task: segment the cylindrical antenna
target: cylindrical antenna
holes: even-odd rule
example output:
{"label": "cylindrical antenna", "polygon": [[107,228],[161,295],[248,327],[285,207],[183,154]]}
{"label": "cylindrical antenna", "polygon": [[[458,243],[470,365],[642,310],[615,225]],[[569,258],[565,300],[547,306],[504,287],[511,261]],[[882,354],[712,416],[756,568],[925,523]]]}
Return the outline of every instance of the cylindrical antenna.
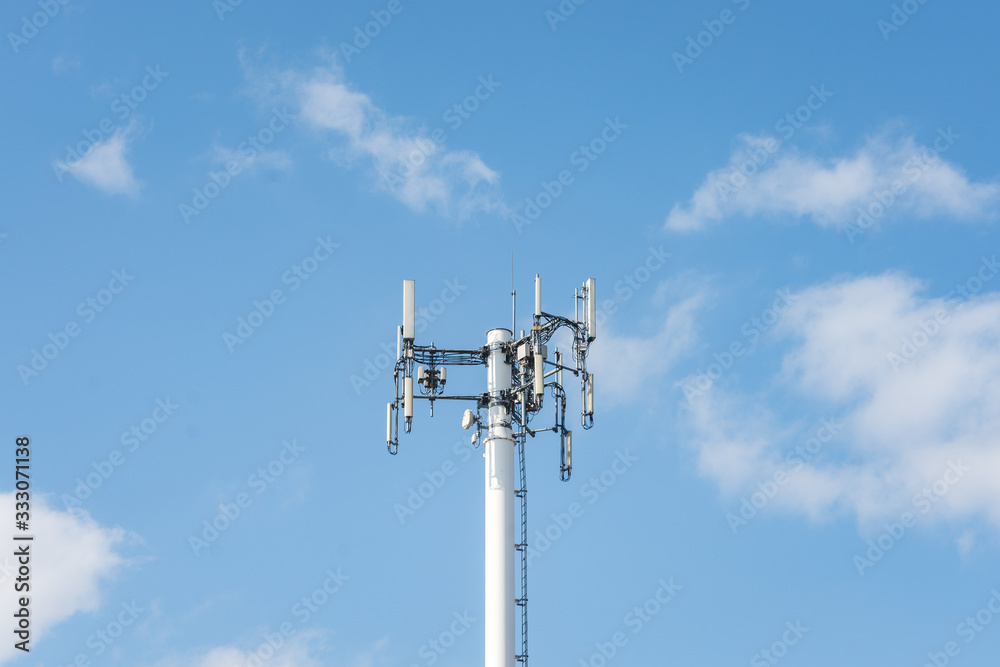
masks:
{"label": "cylindrical antenna", "polygon": [[511,280],[512,290],[511,294],[512,298],[512,323],[511,332],[516,331],[516,291],[514,287],[514,253],[512,249],[511,254]]}
{"label": "cylindrical antenna", "polygon": [[392,403],[388,403],[387,406],[387,444],[392,444],[393,440],[392,427],[393,407]]}
{"label": "cylindrical antenna", "polygon": [[399,360],[401,356],[402,350],[402,342],[401,338],[402,334],[402,328],[400,325],[397,329],[397,355],[396,359]]}
{"label": "cylindrical antenna", "polygon": [[540,276],[536,273],[535,280],[535,318],[541,318],[541,283]]}

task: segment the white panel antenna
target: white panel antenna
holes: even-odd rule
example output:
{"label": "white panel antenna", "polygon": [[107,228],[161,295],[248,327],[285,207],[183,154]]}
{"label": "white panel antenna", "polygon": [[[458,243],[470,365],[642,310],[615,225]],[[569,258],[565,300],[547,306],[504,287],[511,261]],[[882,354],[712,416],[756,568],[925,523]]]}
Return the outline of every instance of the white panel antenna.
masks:
{"label": "white panel antenna", "polygon": [[415,281],[411,280],[404,280],[403,293],[404,300],[402,334],[404,341],[413,341],[415,336]]}
{"label": "white panel antenna", "polygon": [[597,312],[596,283],[595,279],[590,278],[586,282],[587,328],[588,342],[596,339],[597,335]]}

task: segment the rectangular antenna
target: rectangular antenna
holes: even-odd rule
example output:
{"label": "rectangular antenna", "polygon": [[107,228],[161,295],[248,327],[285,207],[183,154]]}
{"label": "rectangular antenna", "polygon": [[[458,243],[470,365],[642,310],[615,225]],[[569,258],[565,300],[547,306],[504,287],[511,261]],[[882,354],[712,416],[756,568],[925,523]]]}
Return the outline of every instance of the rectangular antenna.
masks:
{"label": "rectangular antenna", "polygon": [[533,361],[534,361],[534,391],[535,395],[541,397],[544,393],[544,363],[542,354],[536,350]]}
{"label": "rectangular antenna", "polygon": [[415,280],[404,280],[403,291],[404,304],[403,311],[403,331],[402,336],[404,340],[410,341],[414,341],[415,317]]}
{"label": "rectangular antenna", "polygon": [[413,377],[406,377],[404,380],[404,416],[408,423],[413,418],[413,404],[414,400],[413,387]]}
{"label": "rectangular antenna", "polygon": [[586,291],[588,338],[589,342],[595,340],[597,331],[597,311],[596,288],[596,280],[592,278],[586,281]]}

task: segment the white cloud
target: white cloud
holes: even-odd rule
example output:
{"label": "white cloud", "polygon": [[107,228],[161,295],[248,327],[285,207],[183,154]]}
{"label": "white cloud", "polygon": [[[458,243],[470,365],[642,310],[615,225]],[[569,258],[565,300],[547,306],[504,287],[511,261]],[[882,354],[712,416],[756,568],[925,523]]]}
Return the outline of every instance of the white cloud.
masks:
{"label": "white cloud", "polygon": [[614,405],[633,399],[654,380],[664,377],[667,372],[684,353],[688,352],[698,339],[695,330],[695,313],[704,301],[704,293],[698,293],[671,307],[668,311],[662,325],[655,334],[648,338],[616,334],[610,326],[603,326],[588,358],[588,370],[595,375],[595,394],[607,398],[609,404]]}
{"label": "white cloud", "polygon": [[[666,219],[666,229],[679,232],[699,230],[737,215],[770,217],[787,216],[810,219],[820,226],[843,226],[861,221],[862,229],[904,212],[914,217],[924,218],[939,215],[962,220],[993,218],[1000,190],[997,182],[973,182],[960,168],[941,158],[960,138],[948,129],[939,132],[930,146],[921,146],[911,137],[893,137],[887,133],[870,139],[854,155],[824,160],[802,154],[795,149],[782,147],[774,137],[741,136],[741,145],[733,154],[728,165],[711,172],[685,205],[676,204]],[[866,211],[870,218],[860,218]]]}
{"label": "white cloud", "polygon": [[280,72],[259,73],[244,61],[248,78],[257,94],[270,104],[285,103],[293,107],[298,120],[310,128],[335,135],[340,141],[328,151],[332,159],[346,166],[361,160],[370,166],[377,187],[389,193],[414,211],[421,212],[432,209],[442,216],[462,220],[479,211],[491,211],[503,208],[498,195],[499,174],[488,167],[476,153],[463,150],[449,150],[433,139],[433,133],[405,118],[391,115],[377,106],[368,95],[354,90],[345,82],[342,71],[335,64],[310,71],[285,70]]}
{"label": "white cloud", "polygon": [[109,194],[124,194],[130,196],[137,195],[141,185],[135,178],[132,167],[126,157],[130,149],[137,127],[133,121],[126,127],[117,128],[111,136],[94,144],[79,160],[71,162],[56,161],[57,174],[68,172],[83,183],[93,186]]}
{"label": "white cloud", "polygon": [[[956,292],[943,298],[923,298],[921,283],[901,274],[884,275],[839,281],[805,290],[776,326],[772,341],[791,341],[781,367],[757,394],[745,395],[714,389],[691,400],[688,421],[700,471],[718,483],[726,495],[750,494],[782,468],[790,477],[768,506],[821,519],[843,512],[854,513],[864,526],[910,512],[928,521],[949,520],[966,522],[984,518],[1000,527],[1000,385],[1000,299],[997,293],[965,299]],[[792,473],[784,456],[818,433],[817,422],[823,417],[836,424],[837,435]],[[954,484],[920,504],[916,496],[946,476],[956,478],[948,470],[958,463],[968,468]],[[790,395],[811,404],[810,415],[783,420],[780,414]]]}
{"label": "white cloud", "polygon": [[[126,562],[115,548],[129,537],[123,529],[103,527],[81,511],[67,512],[53,509],[42,496],[32,495],[31,528],[36,540],[31,544],[30,601],[33,643],[42,640],[51,628],[77,613],[97,611],[101,602],[101,584],[115,575]],[[12,581],[17,575],[17,564],[9,552],[0,562],[0,582],[5,592],[0,598],[0,616],[6,619],[13,618],[15,600]],[[14,511],[14,493],[0,493],[0,514],[11,517]],[[11,641],[5,641],[0,648],[0,664],[22,653],[14,649]]]}

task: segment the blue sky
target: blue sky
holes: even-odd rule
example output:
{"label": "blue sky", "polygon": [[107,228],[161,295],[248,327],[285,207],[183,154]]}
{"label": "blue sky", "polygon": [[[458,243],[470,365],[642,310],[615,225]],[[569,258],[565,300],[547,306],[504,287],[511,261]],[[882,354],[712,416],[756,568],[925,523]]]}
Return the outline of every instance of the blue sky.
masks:
{"label": "blue sky", "polygon": [[[31,436],[36,542],[33,649],[27,656],[4,644],[0,661],[27,665],[282,666],[468,665],[482,661],[482,460],[461,429],[458,405],[419,415],[394,459],[382,445],[402,279],[414,279],[425,323],[418,343],[478,347],[490,328],[510,326],[510,255],[513,250],[522,329],[535,272],[543,276],[545,311],[570,315],[572,288],[595,277],[604,320],[591,356],[597,389],[596,427],[577,434],[574,479],[558,482],[558,440],[538,437],[528,447],[531,536],[538,550],[530,567],[531,661],[540,664],[652,664],[665,658],[697,665],[988,665],[1000,650],[999,540],[1000,306],[997,249],[997,8],[986,2],[864,2],[509,3],[493,6],[399,0],[358,3],[177,2],[160,5],[45,0],[7,3],[2,11],[5,152],[0,247],[7,325],[2,329],[4,437]],[[482,368],[450,376],[455,391],[482,392]],[[2,563],[4,617],[13,608],[9,558]],[[13,511],[13,484],[0,484],[5,515]]]}

